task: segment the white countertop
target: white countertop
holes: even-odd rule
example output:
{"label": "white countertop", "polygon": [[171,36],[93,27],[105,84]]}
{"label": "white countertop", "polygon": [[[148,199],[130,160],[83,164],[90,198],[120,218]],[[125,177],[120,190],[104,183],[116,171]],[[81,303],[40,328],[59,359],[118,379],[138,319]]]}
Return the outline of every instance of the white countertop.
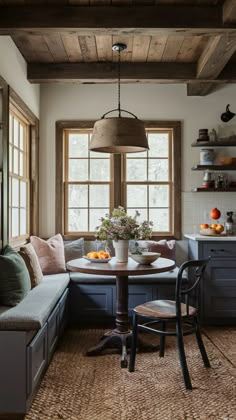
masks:
{"label": "white countertop", "polygon": [[184,237],[192,240],[199,241],[236,241],[236,236],[225,236],[218,234],[220,235],[214,236],[205,236],[198,234],[185,234]]}

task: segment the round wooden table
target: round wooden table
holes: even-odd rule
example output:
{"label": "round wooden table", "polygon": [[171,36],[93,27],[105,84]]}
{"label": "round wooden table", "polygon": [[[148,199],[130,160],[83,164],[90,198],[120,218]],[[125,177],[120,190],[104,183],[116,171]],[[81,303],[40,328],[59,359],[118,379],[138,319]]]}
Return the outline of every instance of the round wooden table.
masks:
{"label": "round wooden table", "polygon": [[116,276],[116,328],[104,335],[99,344],[92,348],[87,353],[88,356],[98,355],[106,348],[116,348],[121,349],[122,356],[121,359],[121,367],[127,367],[127,343],[131,336],[131,332],[129,328],[128,309],[128,276],[155,274],[169,271],[175,268],[175,262],[171,260],[163,258],[159,258],[153,263],[149,265],[142,265],[137,263],[130,258],[127,263],[117,263],[115,257],[106,263],[94,263],[82,258],[69,261],[67,264],[67,268],[71,271],[76,272],[80,272],[88,274],[107,275],[111,275]]}

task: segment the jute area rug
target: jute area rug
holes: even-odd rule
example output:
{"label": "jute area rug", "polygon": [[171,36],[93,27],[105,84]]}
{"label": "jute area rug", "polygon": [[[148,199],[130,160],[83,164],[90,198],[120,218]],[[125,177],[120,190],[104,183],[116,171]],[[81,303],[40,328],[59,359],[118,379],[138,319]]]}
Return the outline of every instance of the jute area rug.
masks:
{"label": "jute area rug", "polygon": [[234,328],[216,329],[212,328],[204,331],[204,340],[212,368],[207,370],[203,365],[194,336],[185,337],[187,359],[193,386],[193,391],[186,391],[183,382],[174,338],[167,338],[166,354],[164,358],[159,358],[157,353],[141,353],[137,354],[136,372],[132,373],[120,368],[120,355],[112,354],[94,357],[88,357],[84,355],[87,349],[97,343],[103,332],[102,330],[81,330],[71,329],[66,332],[57,350],[46,374],[28,415],[25,420],[63,419],[70,420],[206,420],[236,420],[236,332]]}

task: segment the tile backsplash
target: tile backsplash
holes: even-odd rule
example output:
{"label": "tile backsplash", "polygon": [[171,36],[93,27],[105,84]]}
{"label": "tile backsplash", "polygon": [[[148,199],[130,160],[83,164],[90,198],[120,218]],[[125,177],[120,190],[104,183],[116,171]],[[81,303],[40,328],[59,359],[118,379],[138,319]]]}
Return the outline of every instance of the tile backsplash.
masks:
{"label": "tile backsplash", "polygon": [[202,193],[182,192],[182,231],[183,235],[186,233],[199,233],[201,223],[215,223],[209,216],[210,210],[216,207],[221,211],[220,223],[224,224],[227,217],[226,212],[233,211],[234,213],[233,217],[234,221],[234,232],[236,229],[236,193],[232,192],[206,192]]}

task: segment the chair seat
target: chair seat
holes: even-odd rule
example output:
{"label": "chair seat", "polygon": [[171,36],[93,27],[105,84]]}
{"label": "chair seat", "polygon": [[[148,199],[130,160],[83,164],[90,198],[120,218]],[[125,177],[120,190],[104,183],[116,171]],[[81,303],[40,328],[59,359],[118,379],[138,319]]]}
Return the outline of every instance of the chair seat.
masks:
{"label": "chair seat", "polygon": [[[134,310],[137,314],[142,315],[158,318],[176,318],[176,302],[171,300],[154,300],[156,301],[151,301],[138,306],[134,308]],[[181,313],[182,317],[187,316],[186,305],[183,303],[181,303]],[[197,309],[191,306],[189,306],[189,316],[193,316],[197,313]]]}

